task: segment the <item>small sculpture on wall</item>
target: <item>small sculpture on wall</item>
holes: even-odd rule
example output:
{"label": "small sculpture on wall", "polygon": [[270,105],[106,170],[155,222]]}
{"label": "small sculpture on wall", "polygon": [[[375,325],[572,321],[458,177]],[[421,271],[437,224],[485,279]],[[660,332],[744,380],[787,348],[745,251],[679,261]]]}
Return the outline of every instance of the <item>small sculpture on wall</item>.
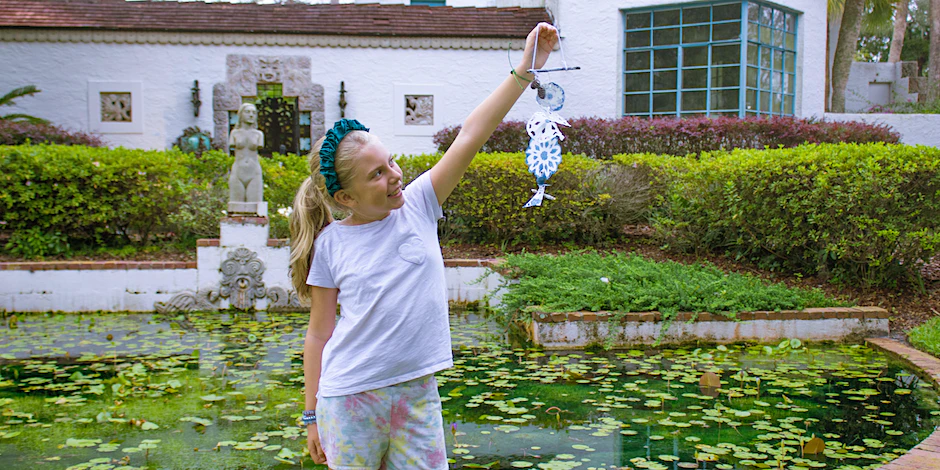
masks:
{"label": "small sculpture on wall", "polygon": [[242,247],[230,252],[227,259],[222,262],[220,269],[223,276],[220,285],[219,297],[228,298],[231,307],[240,310],[248,310],[254,308],[255,300],[263,298],[268,294],[262,278],[265,268],[264,263],[259,259],[256,253],[247,248]]}
{"label": "small sculpture on wall", "polygon": [[433,125],[433,95],[405,95],[406,104],[405,107],[405,125]]}
{"label": "small sculpture on wall", "polygon": [[199,127],[195,126],[184,129],[183,133],[177,140],[176,144],[182,152],[190,153],[194,153],[197,157],[201,157],[202,153],[212,149],[212,141],[210,133],[202,130]]}
{"label": "small sculpture on wall", "polygon": [[258,150],[264,146],[264,135],[257,127],[258,111],[253,103],[243,103],[238,110],[238,122],[235,128],[231,131],[228,143],[229,147],[234,149],[235,160],[233,164],[229,181],[230,198],[228,208],[229,214],[241,214],[266,215],[266,208],[263,210],[263,184],[262,171],[259,160]]}

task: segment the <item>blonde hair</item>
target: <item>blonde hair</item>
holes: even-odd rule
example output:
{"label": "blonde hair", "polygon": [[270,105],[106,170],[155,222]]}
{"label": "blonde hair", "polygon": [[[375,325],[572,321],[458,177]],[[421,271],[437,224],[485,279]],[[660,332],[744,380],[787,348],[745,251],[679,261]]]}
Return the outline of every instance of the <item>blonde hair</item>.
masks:
{"label": "blonde hair", "polygon": [[[303,181],[294,199],[292,212],[289,219],[291,240],[290,268],[292,285],[301,300],[309,300],[311,288],[306,283],[313,255],[315,239],[323,228],[333,220],[333,211],[348,214],[348,209],[338,203],[327,191],[324,177],[320,172],[320,164],[319,151],[326,137],[321,137],[314,145],[308,157],[311,176]],[[340,185],[349,181],[356,167],[356,161],[361,149],[373,140],[374,136],[364,131],[352,131],[345,136],[337,147],[334,163]]]}

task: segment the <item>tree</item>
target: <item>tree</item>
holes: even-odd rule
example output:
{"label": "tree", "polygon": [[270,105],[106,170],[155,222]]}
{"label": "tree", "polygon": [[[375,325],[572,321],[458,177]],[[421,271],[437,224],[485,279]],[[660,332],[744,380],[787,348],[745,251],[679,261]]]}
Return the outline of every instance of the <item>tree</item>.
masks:
{"label": "tree", "polygon": [[940,98],[940,0],[930,0],[930,34],[929,61],[928,83],[927,98],[928,102],[934,102]]}
{"label": "tree", "polygon": [[[41,91],[33,85],[27,85],[13,90],[10,92],[0,97],[0,106],[13,105],[15,99],[26,96],[30,96]],[[17,121],[25,121],[33,123],[48,123],[47,120],[21,113],[14,113],[0,116],[0,120]]]}
{"label": "tree", "polygon": [[888,62],[896,63],[900,61],[907,28],[908,17],[910,0],[899,0],[897,4],[897,8],[895,12],[894,26],[888,58]]}
{"label": "tree", "polygon": [[831,111],[837,113],[845,113],[845,89],[847,84],[852,63],[855,57],[865,6],[865,0],[844,0],[843,12],[839,30],[839,37],[836,47],[833,61],[831,82],[832,84]]}

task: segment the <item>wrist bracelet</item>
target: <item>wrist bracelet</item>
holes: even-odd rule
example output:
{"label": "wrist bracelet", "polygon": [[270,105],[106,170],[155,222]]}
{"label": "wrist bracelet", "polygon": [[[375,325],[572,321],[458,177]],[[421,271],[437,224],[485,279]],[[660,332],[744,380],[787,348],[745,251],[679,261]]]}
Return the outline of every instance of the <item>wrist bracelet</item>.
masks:
{"label": "wrist bracelet", "polygon": [[527,82],[531,82],[533,81],[522,76],[515,72],[515,68],[511,69],[511,75],[515,78],[517,83],[520,87],[520,88],[524,90],[525,88],[519,80],[521,77],[521,79],[526,81]]}
{"label": "wrist bracelet", "polygon": [[303,426],[307,426],[311,424],[315,424],[317,422],[317,418],[314,410],[306,410],[302,412],[301,419]]}

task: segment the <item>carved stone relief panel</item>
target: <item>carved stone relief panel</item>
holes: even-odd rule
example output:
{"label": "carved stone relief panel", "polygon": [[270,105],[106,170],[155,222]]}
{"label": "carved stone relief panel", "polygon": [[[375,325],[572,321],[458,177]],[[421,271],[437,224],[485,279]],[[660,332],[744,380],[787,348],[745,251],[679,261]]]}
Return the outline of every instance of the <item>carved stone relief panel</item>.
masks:
{"label": "carved stone relief panel", "polygon": [[213,107],[214,135],[217,145],[225,146],[228,139],[228,115],[230,111],[237,111],[244,97],[256,96],[259,83],[281,83],[284,97],[297,97],[299,111],[310,112],[310,135],[313,142],[325,134],[323,86],[311,82],[311,58],[302,56],[271,56],[236,54],[231,54],[226,57],[226,82],[215,84],[213,88]]}
{"label": "carved stone relief panel", "polygon": [[434,99],[434,95],[411,95],[405,94],[405,100],[404,117],[405,125],[433,125],[434,121],[433,111],[434,111],[433,105]]}
{"label": "carved stone relief panel", "polygon": [[132,122],[132,98],[131,93],[100,92],[101,108],[101,122]]}
{"label": "carved stone relief panel", "polygon": [[267,293],[262,277],[265,267],[263,262],[256,253],[247,248],[242,247],[230,252],[226,260],[222,262],[220,269],[222,276],[219,296],[228,299],[231,306],[239,310],[248,310],[254,308],[255,300],[264,298]]}

